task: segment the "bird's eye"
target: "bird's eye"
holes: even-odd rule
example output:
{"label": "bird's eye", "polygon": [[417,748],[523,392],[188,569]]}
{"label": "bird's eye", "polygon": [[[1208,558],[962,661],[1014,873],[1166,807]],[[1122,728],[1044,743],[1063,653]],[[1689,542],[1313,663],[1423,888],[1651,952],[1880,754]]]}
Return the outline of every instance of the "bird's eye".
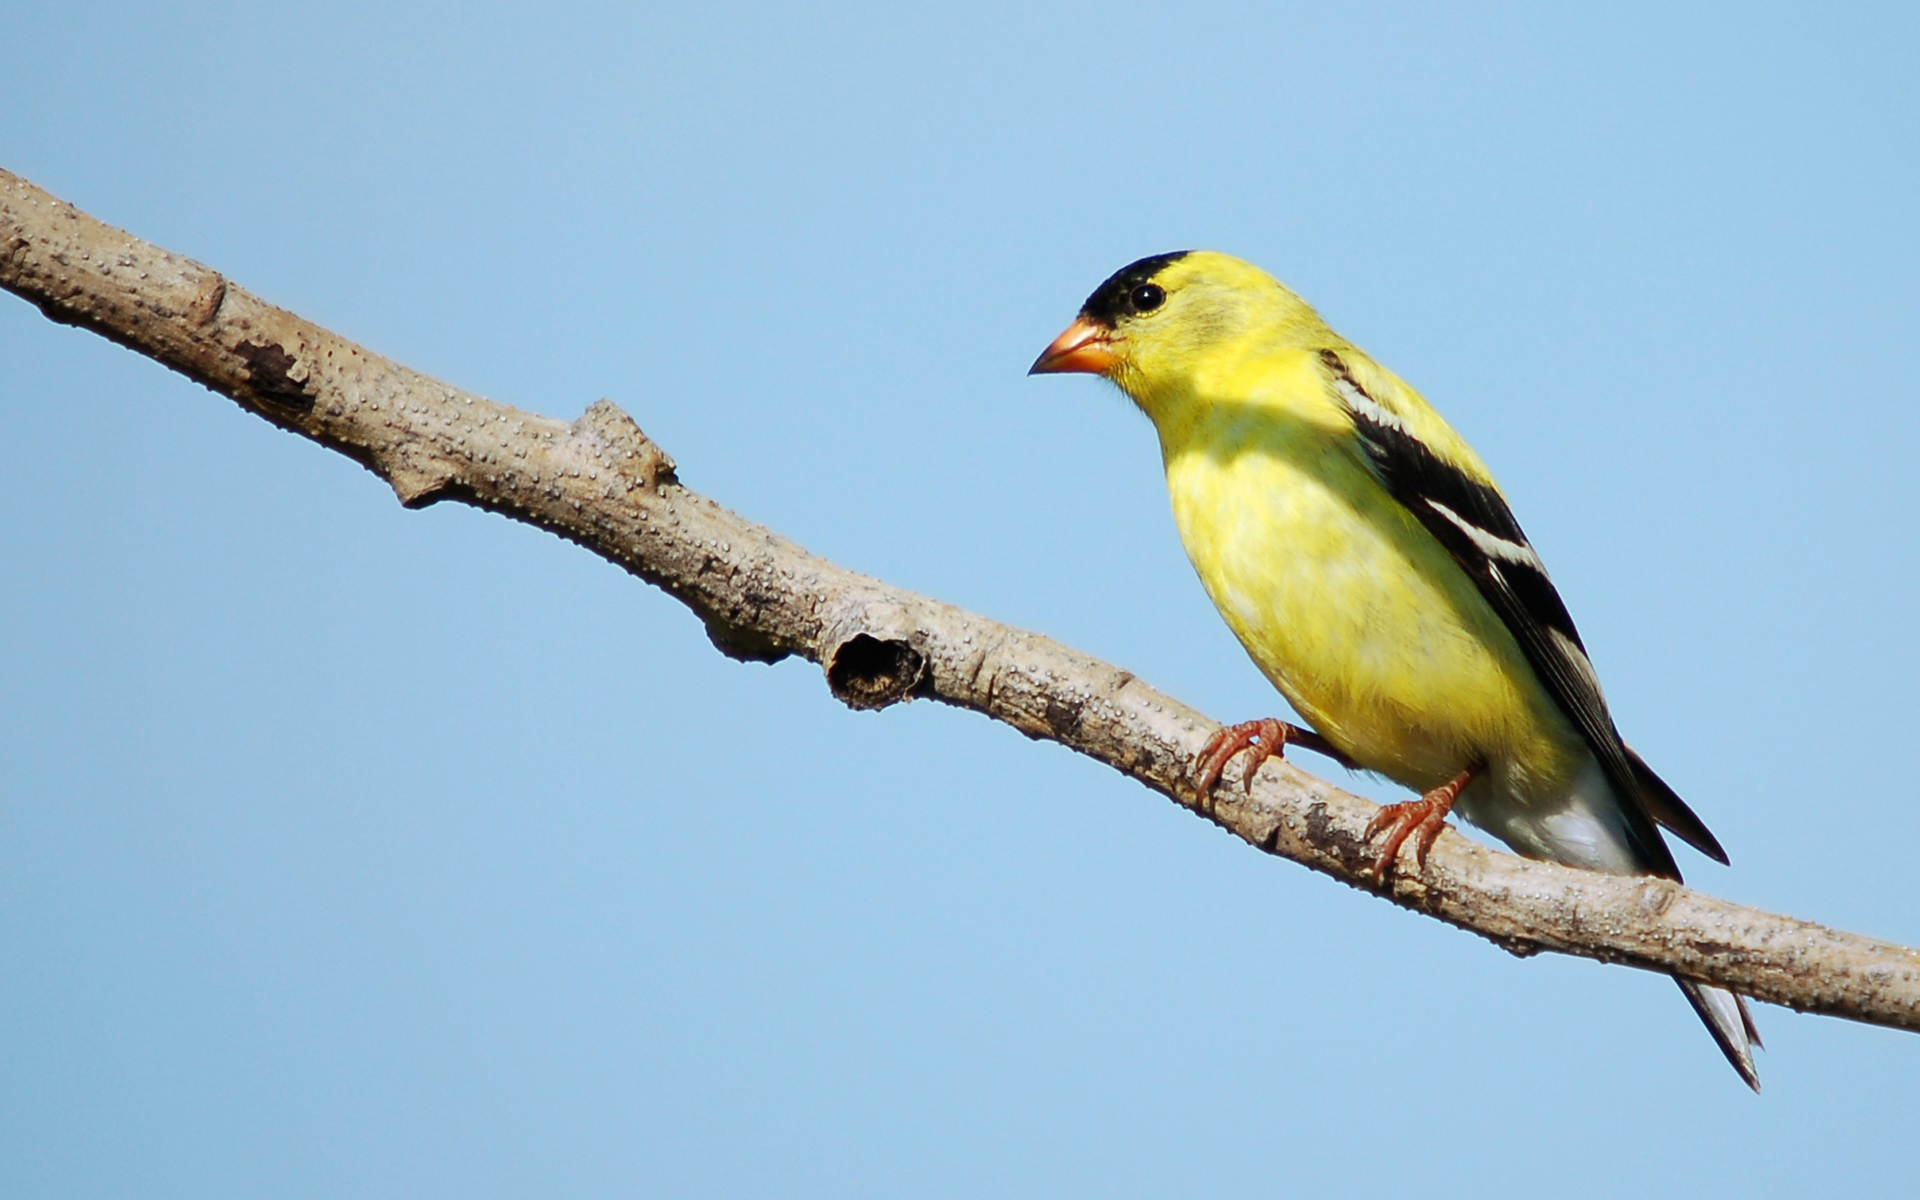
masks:
{"label": "bird's eye", "polygon": [[1144,283],[1134,287],[1129,295],[1130,306],[1137,313],[1151,312],[1165,303],[1166,293],[1162,287],[1151,283]]}

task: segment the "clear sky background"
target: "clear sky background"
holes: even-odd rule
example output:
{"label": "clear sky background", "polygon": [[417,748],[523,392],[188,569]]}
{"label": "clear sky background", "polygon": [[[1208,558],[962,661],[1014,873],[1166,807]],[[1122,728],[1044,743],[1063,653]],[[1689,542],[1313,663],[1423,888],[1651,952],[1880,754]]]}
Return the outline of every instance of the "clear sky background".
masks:
{"label": "clear sky background", "polygon": [[[1920,945],[1915,465],[1920,289],[1920,29],[1910,6],[1486,7],[1134,5],[533,7],[340,3],[123,7],[69,1],[13,6],[0,88],[0,166],[372,348],[462,387],[562,418],[608,396],[675,455],[687,484],[848,566],[1051,636],[1115,662],[1221,720],[1280,711],[1192,578],[1169,519],[1150,426],[1103,382],[1023,375],[1102,277],[1141,254],[1204,245],[1263,264],[1437,404],[1494,468],[1582,626],[1624,731],[1720,835],[1733,869],[1681,852],[1691,883],[1766,908]],[[1257,1196],[1419,1188],[1424,1195],[1881,1195],[1911,1187],[1920,1158],[1920,1037],[1762,1006],[1764,1096],[1747,1094],[1668,980],[1560,957],[1526,960],[1255,851],[1100,766],[935,704],[848,713],[807,664],[736,665],[668,598],[550,535],[454,505],[406,513],[376,478],[126,351],[0,301],[0,1172],[8,1196]]]}

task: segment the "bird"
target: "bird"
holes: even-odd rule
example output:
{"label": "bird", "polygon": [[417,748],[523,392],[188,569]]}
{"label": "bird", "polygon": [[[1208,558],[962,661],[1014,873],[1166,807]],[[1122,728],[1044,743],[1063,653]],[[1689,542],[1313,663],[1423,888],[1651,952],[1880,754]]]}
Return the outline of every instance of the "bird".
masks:
{"label": "bird", "polygon": [[[1158,434],[1175,523],[1189,558],[1210,598],[1252,659],[1309,728],[1267,718],[1220,728],[1195,760],[1193,786],[1204,797],[1239,753],[1248,787],[1262,762],[1292,744],[1321,751],[1415,791],[1419,798],[1381,808],[1366,836],[1384,835],[1371,869],[1384,885],[1409,837],[1418,870],[1452,811],[1523,856],[1614,874],[1682,879],[1660,826],[1722,865],[1729,857],[1702,821],[1620,736],[1567,608],[1485,464],[1418,392],[1329,327],[1303,299],[1261,268],[1223,253],[1194,249],[1140,258],[1104,280],[1028,374],[1086,373],[1109,379],[1147,415]],[[1741,1080],[1759,1091],[1753,1049],[1762,1044],[1746,999],[1718,986],[1674,977]]]}

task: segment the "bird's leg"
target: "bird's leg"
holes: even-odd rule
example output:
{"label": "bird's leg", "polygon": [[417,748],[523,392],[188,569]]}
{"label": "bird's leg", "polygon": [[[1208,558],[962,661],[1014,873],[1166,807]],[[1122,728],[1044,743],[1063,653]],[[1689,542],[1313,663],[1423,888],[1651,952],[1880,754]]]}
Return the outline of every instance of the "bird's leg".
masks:
{"label": "bird's leg", "polygon": [[1243,771],[1243,782],[1249,794],[1258,768],[1270,757],[1283,757],[1286,743],[1301,738],[1307,732],[1277,719],[1267,718],[1222,727],[1211,736],[1195,760],[1195,793],[1202,798],[1208,795],[1232,757],[1244,750],[1248,752]]}
{"label": "bird's leg", "polygon": [[1382,830],[1388,830],[1388,836],[1373,864],[1373,872],[1383,882],[1402,845],[1410,835],[1418,834],[1414,844],[1417,865],[1422,868],[1428,852],[1445,826],[1445,820],[1463,790],[1483,768],[1476,765],[1468,768],[1446,783],[1429,791],[1418,799],[1384,806],[1369,823],[1364,836],[1369,839]]}
{"label": "bird's leg", "polygon": [[1219,780],[1227,763],[1242,750],[1250,751],[1243,770],[1243,785],[1250,794],[1258,768],[1270,757],[1284,757],[1285,747],[1293,745],[1325,755],[1351,769],[1358,767],[1355,762],[1316,732],[1275,719],[1269,718],[1222,727],[1211,736],[1196,758],[1194,772],[1196,796],[1205,797]]}

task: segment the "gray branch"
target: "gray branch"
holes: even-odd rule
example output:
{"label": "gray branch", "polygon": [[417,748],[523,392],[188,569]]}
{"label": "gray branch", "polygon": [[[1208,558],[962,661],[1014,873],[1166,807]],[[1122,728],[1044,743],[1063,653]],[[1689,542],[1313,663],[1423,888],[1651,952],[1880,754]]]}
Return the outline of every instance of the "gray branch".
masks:
{"label": "gray branch", "polygon": [[1530,861],[1487,849],[1449,830],[1436,844],[1423,870],[1376,881],[1363,831],[1376,806],[1277,761],[1263,768],[1250,794],[1235,777],[1200,798],[1185,783],[1194,755],[1216,724],[1123,671],[1051,641],[842,569],[678,485],[672,460],[621,410],[603,399],[572,424],[522,411],[453,388],[379,356],[249,294],[215,271],[106,226],[17,177],[0,170],[0,285],[33,303],[51,320],[87,328],[194,379],[269,421],[352,457],[387,482],[409,508],[454,499],[556,532],[671,593],[702,619],[716,648],[737,660],[772,661],[795,654],[822,665],[832,694],[855,708],[877,708],[920,696],[972,710],[1102,761],[1259,848],[1482,936],[1520,956],[1550,950],[1708,981],[1775,1004],[1906,1029],[1920,1028],[1920,951],[1728,903],[1664,880],[1614,877]]}

